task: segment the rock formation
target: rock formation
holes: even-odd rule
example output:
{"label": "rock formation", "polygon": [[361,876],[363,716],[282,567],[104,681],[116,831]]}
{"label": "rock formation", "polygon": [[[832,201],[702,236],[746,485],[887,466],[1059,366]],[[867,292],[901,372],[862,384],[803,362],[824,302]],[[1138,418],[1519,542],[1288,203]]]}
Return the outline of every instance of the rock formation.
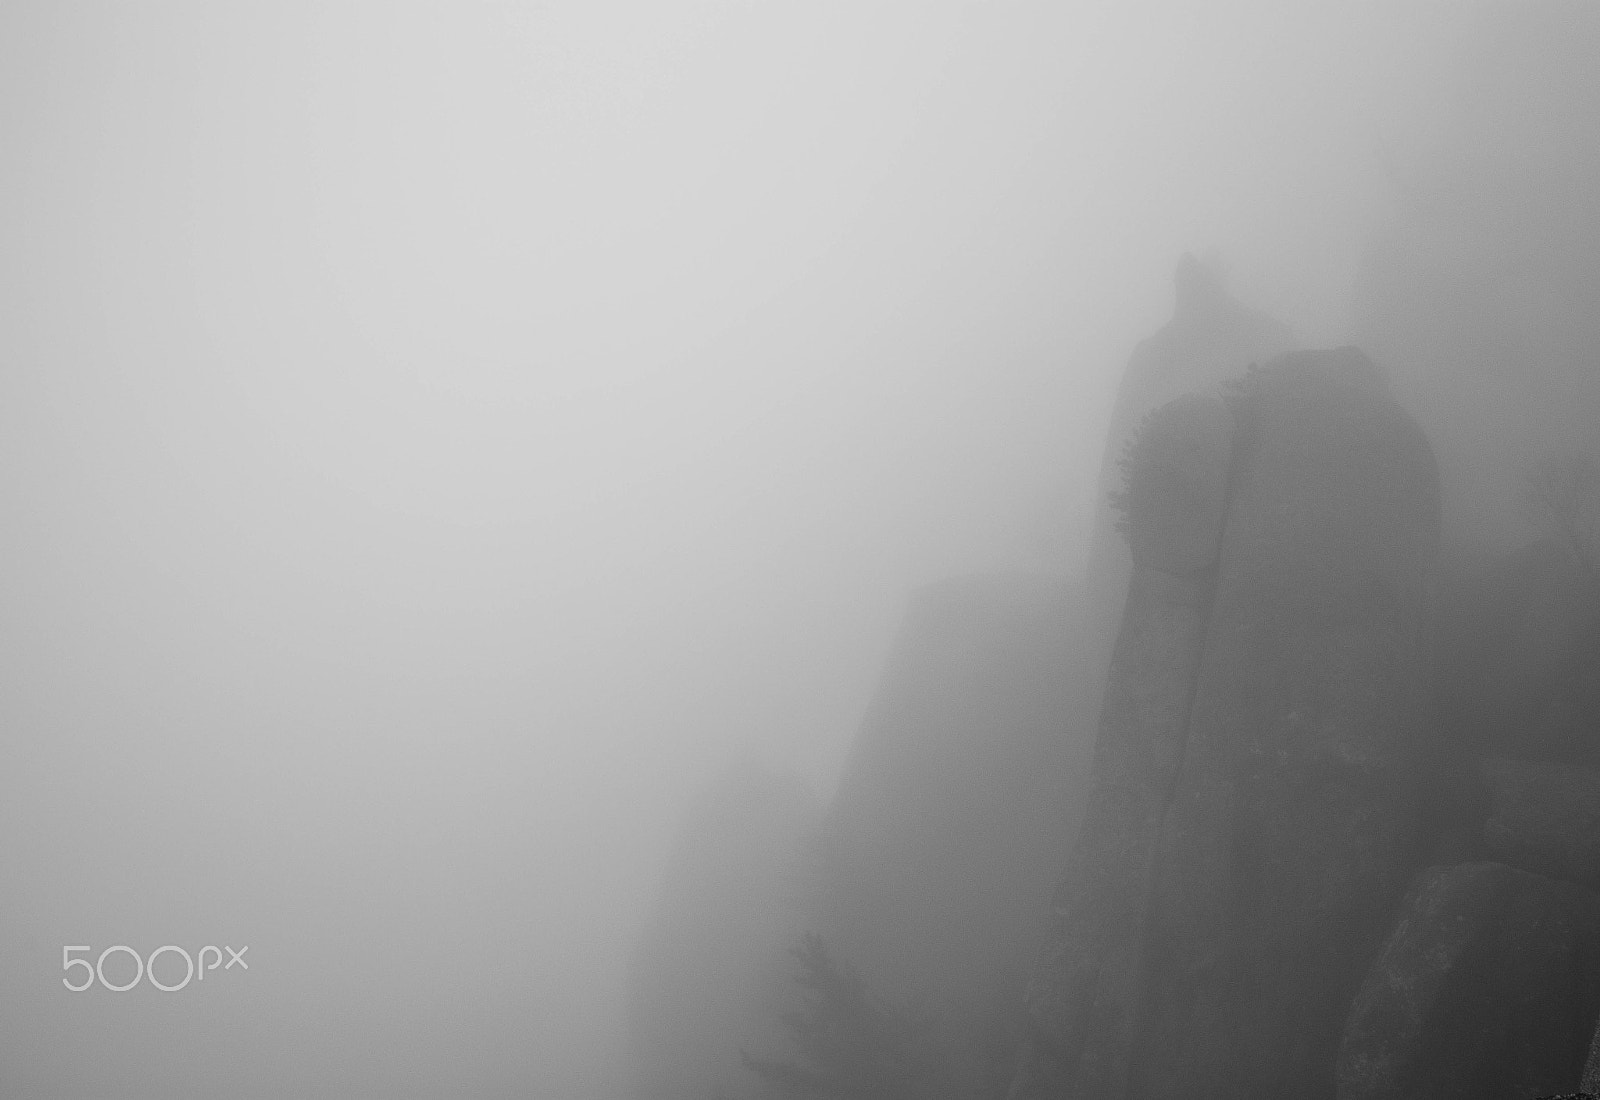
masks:
{"label": "rock formation", "polygon": [[[1286,354],[1231,391],[1232,422],[1215,413],[1155,417],[1132,457],[1126,505],[1136,572],[1100,728],[1093,806],[1062,890],[1063,906],[1029,995],[1033,1053],[1014,1084],[1015,1097],[1332,1097],[1334,1062],[1345,1011],[1426,843],[1417,797],[1427,744],[1420,661],[1427,580],[1438,534],[1437,474],[1427,442],[1363,354],[1348,349]],[[1141,452],[1199,454],[1186,490],[1140,472]],[[1220,540],[1193,539],[1194,553],[1150,553],[1155,532],[1179,533],[1220,528]],[[1196,522],[1150,523],[1146,509],[1184,509]],[[1216,456],[1228,455],[1225,481],[1214,475]]]}
{"label": "rock formation", "polygon": [[1260,375],[1238,402],[1236,457],[1217,581],[1180,776],[1163,830],[1151,916],[1149,986],[1134,1093],[1154,1097],[1307,1097],[1332,1094],[1331,1066],[1349,998],[1422,851],[1417,793],[1426,742],[1419,662],[1427,575],[1437,543],[1437,477],[1430,449],[1415,423],[1395,404],[1369,360],[1353,349],[1288,355]]}
{"label": "rock formation", "polygon": [[1579,1083],[1595,1014],[1600,1011],[1600,898],[1589,891],[1493,862],[1428,868],[1408,892],[1393,931],[1355,999],[1338,1058],[1339,1100],[1501,1100],[1565,1092]]}
{"label": "rock formation", "polygon": [[1152,863],[1161,819],[1177,776],[1202,644],[1224,511],[1233,434],[1231,416],[1219,398],[1186,397],[1165,406],[1148,424],[1141,442],[1126,521],[1134,566],[1124,617],[1109,673],[1093,765],[1095,779],[1084,824],[1055,905],[1057,925],[1034,980],[1031,1010],[1040,1036],[1036,1056],[1073,1082],[1084,1095],[1121,1096],[1126,1084],[1142,970],[1145,911],[1151,888]]}

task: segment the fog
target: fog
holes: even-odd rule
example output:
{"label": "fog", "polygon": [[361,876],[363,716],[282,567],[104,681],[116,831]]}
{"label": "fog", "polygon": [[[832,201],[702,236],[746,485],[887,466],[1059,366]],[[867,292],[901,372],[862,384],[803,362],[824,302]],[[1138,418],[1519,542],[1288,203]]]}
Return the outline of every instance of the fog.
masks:
{"label": "fog", "polygon": [[[627,961],[648,920],[674,834],[697,793],[734,760],[798,774],[829,795],[912,589],[942,577],[985,570],[1082,571],[1110,403],[1129,351],[1170,315],[1178,256],[1216,250],[1233,293],[1319,347],[1350,340],[1349,290],[1370,239],[1404,196],[1398,182],[1445,140],[1451,99],[1493,7],[1439,3],[675,2],[655,4],[8,4],[0,18],[0,496],[4,541],[0,738],[0,1085],[15,1096],[623,1096]],[[175,994],[62,990],[62,947],[249,945],[245,961]]]}

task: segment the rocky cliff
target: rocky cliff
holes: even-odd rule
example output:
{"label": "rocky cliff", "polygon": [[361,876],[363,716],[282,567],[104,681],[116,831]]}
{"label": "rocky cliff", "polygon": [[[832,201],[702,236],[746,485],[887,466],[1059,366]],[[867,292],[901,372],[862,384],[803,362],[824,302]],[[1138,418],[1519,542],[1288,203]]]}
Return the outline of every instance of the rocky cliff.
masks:
{"label": "rocky cliff", "polygon": [[[807,861],[800,924],[843,963],[831,972],[863,1028],[917,1037],[872,1072],[893,1087],[834,1090],[839,1096],[1114,1100],[1403,1100],[1528,1099],[1600,1085],[1600,1048],[1590,1044],[1600,1012],[1600,751],[1591,678],[1600,630],[1600,588],[1567,550],[1534,543],[1463,582],[1440,582],[1440,476],[1429,441],[1368,357],[1352,348],[1287,353],[1218,387],[1172,399],[1145,417],[1126,453],[1113,523],[1132,565],[1109,672],[1100,677],[1090,600],[1050,577],[992,576],[946,581],[917,593]],[[830,1081],[800,1061],[766,1061],[798,1080]],[[817,1046],[765,1033],[774,1059]],[[827,1023],[830,1003],[811,997],[807,1026]]]}
{"label": "rocky cliff", "polygon": [[1346,1008],[1425,844],[1420,771],[1427,744],[1420,661],[1428,570],[1438,533],[1437,476],[1427,441],[1393,400],[1376,368],[1355,349],[1287,354],[1231,390],[1229,402],[1192,400],[1151,420],[1129,463],[1126,526],[1136,566],[1100,724],[1091,812],[1062,891],[1067,896],[1033,986],[1034,1057],[1017,1084],[1020,1095],[1104,1097],[1332,1096],[1334,1064]]}

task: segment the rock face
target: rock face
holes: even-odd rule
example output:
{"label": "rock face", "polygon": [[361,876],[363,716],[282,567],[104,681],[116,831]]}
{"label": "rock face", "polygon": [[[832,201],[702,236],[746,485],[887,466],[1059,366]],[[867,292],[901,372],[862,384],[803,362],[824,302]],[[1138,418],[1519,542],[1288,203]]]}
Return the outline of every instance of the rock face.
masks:
{"label": "rock face", "polygon": [[1355,349],[1285,355],[1240,392],[1234,469],[1217,582],[1178,784],[1162,832],[1148,946],[1150,981],[1133,1095],[1156,1097],[1331,1096],[1333,1056],[1350,996],[1420,855],[1422,839],[1416,794],[1425,743],[1419,653],[1427,574],[1437,545],[1438,479],[1427,441],[1389,396],[1375,368]]}
{"label": "rock face", "polygon": [[1491,862],[1426,869],[1407,893],[1394,930],[1356,996],[1338,1057],[1338,1100],[1501,1100],[1569,1092],[1579,1084],[1593,1020],[1600,1009],[1600,899],[1580,888]]}
{"label": "rock face", "polygon": [[1134,569],[1146,569],[1176,576],[1188,576],[1214,565],[1219,551],[1233,447],[1234,422],[1225,402],[1218,396],[1191,394],[1173,399],[1151,414],[1128,464],[1127,512],[1124,524]]}
{"label": "rock face", "polygon": [[916,594],[849,759],[825,824],[821,880],[814,898],[818,930],[839,959],[857,969],[873,994],[935,1016],[946,1063],[928,1075],[932,1095],[968,1098],[1002,1093],[1014,1058],[1015,1026],[1029,967],[1042,939],[1053,889],[1081,814],[1090,738],[1082,726],[1094,699],[1085,677],[1077,593],[1060,579],[1028,576],[986,576],[941,582]]}
{"label": "rock face", "polygon": [[1482,829],[1484,847],[1492,858],[1523,870],[1600,889],[1600,771],[1555,764],[1493,759],[1484,761],[1480,768],[1492,810]]}
{"label": "rock face", "polygon": [[1231,416],[1219,398],[1184,398],[1164,407],[1149,424],[1142,442],[1126,520],[1134,565],[1123,622],[1109,673],[1094,760],[1094,785],[1084,823],[1055,906],[1056,924],[1034,980],[1030,1006],[1039,1037],[1040,1072],[1053,1065],[1062,1086],[1075,1095],[1118,1096],[1125,1090],[1141,979],[1145,913],[1160,821],[1177,775],[1200,656],[1223,517],[1233,435]]}
{"label": "rock face", "polygon": [[[1136,1098],[1332,1097],[1334,1059],[1346,1007],[1421,854],[1424,824],[1416,805],[1426,741],[1419,659],[1426,581],[1438,534],[1437,476],[1426,439],[1389,396],[1380,373],[1355,349],[1286,354],[1233,390],[1231,446],[1202,442],[1231,422],[1215,413],[1153,418],[1148,455],[1225,455],[1225,494],[1141,492],[1137,456],[1130,474],[1127,523],[1137,567],[1096,748],[1096,787],[1055,928],[1030,995],[1034,1056],[1018,1077],[1013,1095]],[[1184,501],[1214,500],[1216,520],[1149,523],[1140,511]],[[1172,552],[1208,541],[1186,535],[1162,549],[1150,533],[1221,529],[1214,556]],[[1215,486],[1208,462],[1196,462],[1192,485]]]}

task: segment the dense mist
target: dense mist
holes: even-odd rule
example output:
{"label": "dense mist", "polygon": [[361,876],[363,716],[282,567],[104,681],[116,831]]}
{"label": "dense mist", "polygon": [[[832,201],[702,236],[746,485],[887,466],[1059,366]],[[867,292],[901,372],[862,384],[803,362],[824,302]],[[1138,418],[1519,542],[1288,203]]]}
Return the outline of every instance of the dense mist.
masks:
{"label": "dense mist", "polygon": [[[895,709],[894,677],[947,686],[953,714],[1001,692],[1030,701],[1012,727],[1051,762],[1030,801],[1005,794],[1038,773],[1029,755],[994,763],[984,795],[906,796],[904,815],[966,806],[974,832],[1030,828],[1039,846],[962,895],[977,920],[1008,898],[1046,918],[1075,814],[1054,808],[1086,785],[1114,607],[1081,586],[1097,552],[1121,554],[1103,507],[1124,363],[1182,310],[1181,257],[1298,347],[1365,346],[1440,455],[1451,561],[1475,562],[1533,537],[1515,488],[1548,439],[1594,447],[1600,213],[1595,18],[1582,5],[1403,2],[759,2],[553,3],[6,4],[0,30],[0,1094],[22,1097],[654,1097],[639,1061],[718,1041],[712,1015],[662,1024],[650,1006],[739,1005],[722,1063],[782,1037],[770,984],[807,920],[795,897],[839,868],[886,882],[905,860],[864,848],[876,796],[839,784],[847,765],[890,788],[904,754],[860,762],[940,718]],[[64,946],[250,950],[177,993],[62,989]],[[887,982],[917,966],[861,932],[852,962]],[[973,875],[989,858],[929,842],[929,874]],[[661,956],[680,940],[736,961],[702,967]],[[1024,606],[1018,625],[986,618],[989,598]],[[126,953],[104,961],[108,985],[134,976]],[[1007,574],[1003,585],[938,588],[972,574]],[[1018,952],[995,963],[1015,985],[1030,963]],[[930,774],[971,747],[930,750]],[[905,894],[894,922],[935,901]]]}

